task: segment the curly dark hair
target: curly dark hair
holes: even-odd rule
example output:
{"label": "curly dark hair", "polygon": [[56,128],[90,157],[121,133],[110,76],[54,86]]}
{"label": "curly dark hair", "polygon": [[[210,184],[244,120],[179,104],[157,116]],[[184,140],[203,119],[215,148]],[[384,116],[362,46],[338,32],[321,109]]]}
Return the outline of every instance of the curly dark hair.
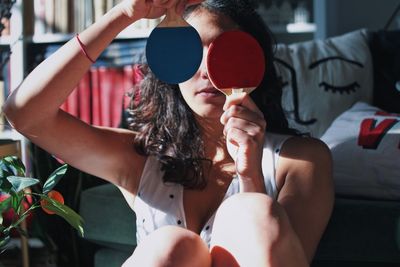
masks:
{"label": "curly dark hair", "polygon": [[[144,78],[140,85],[140,101],[132,105],[128,117],[128,125],[131,130],[138,132],[135,141],[135,148],[141,155],[156,156],[160,162],[165,173],[162,181],[177,183],[191,189],[203,189],[206,184],[205,174],[211,166],[211,161],[205,158],[203,144],[198,126],[193,113],[182,97],[178,85],[167,84],[157,79],[145,65],[143,68]],[[267,131],[285,134],[295,134],[293,130],[288,127],[288,123],[283,111],[281,104],[282,87],[279,82],[273,63],[273,57],[275,42],[270,31],[256,12],[253,3],[249,0],[207,0],[199,4],[188,8],[185,12],[185,16],[189,16],[193,12],[202,8],[216,14],[226,15],[244,31],[249,33],[257,39],[264,51],[266,63],[266,69],[264,78],[258,89],[254,90],[250,95],[254,101],[263,113],[267,123]]]}

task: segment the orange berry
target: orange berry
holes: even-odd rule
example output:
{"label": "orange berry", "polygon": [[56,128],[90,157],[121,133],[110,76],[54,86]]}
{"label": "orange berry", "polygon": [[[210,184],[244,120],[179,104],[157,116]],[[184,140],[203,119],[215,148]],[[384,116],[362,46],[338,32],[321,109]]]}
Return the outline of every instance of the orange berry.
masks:
{"label": "orange berry", "polygon": [[[50,198],[62,204],[64,204],[64,200],[63,196],[59,192],[55,190],[52,190],[46,195]],[[48,205],[48,201],[44,199],[43,199],[40,201],[41,207],[43,210],[45,212],[49,214],[55,214],[55,212],[50,210],[44,207]]]}

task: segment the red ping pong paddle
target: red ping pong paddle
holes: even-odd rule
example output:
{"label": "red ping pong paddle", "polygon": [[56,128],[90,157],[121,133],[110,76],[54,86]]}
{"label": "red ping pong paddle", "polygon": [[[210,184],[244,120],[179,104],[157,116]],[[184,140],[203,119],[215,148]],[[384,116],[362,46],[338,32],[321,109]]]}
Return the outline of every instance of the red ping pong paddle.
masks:
{"label": "red ping pong paddle", "polygon": [[153,29],[147,40],[146,49],[146,59],[151,70],[157,78],[167,83],[176,84],[183,82],[191,78],[197,71],[201,63],[203,55],[203,48],[200,36],[197,31],[180,16],[175,10],[176,7],[171,7],[166,13],[165,17],[157,27]]}
{"label": "red ping pong paddle", "polygon": [[[208,51],[206,64],[209,78],[214,87],[221,91],[227,96],[236,93],[244,92],[248,94],[256,88],[263,80],[265,69],[265,59],[263,51],[257,40],[247,33],[239,30],[225,31],[217,37],[210,45]],[[236,163],[237,157],[238,145],[233,143],[227,139],[227,150]]]}
{"label": "red ping pong paddle", "polygon": [[208,76],[214,87],[223,92],[227,96],[233,93],[242,92],[250,93],[262,82],[265,70],[265,59],[263,51],[257,40],[248,33],[238,30],[232,30],[221,33],[210,45],[207,56],[207,66]]}

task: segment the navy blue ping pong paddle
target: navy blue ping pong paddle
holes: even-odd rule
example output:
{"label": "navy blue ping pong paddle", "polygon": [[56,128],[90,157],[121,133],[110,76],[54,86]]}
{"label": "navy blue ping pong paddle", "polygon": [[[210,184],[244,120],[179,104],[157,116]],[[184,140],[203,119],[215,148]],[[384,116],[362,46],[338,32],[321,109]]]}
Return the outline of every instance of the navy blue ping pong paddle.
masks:
{"label": "navy blue ping pong paddle", "polygon": [[157,27],[153,29],[147,41],[146,48],[146,57],[148,65],[157,78],[164,82],[171,84],[177,84],[185,81],[191,78],[197,71],[201,63],[203,52],[202,43],[198,32],[179,15],[175,11],[175,7],[168,9],[165,17]]}

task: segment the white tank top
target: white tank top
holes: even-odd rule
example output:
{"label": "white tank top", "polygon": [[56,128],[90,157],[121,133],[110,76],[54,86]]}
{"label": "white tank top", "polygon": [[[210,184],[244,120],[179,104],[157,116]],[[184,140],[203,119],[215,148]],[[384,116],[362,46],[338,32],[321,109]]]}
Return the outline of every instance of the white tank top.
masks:
{"label": "white tank top", "polygon": [[[147,160],[141,177],[137,195],[134,201],[133,208],[136,214],[137,231],[136,235],[138,244],[146,236],[162,226],[173,225],[186,228],[186,224],[183,203],[183,185],[172,183],[165,183],[162,181],[163,173],[160,162],[154,157],[150,156]],[[281,148],[282,144],[291,136],[268,133],[267,132],[264,145],[262,161],[262,167],[265,185],[267,194],[275,200],[278,194],[276,185],[275,174]],[[211,235],[215,213],[210,218],[201,231],[200,236],[209,246],[211,239]],[[240,192],[239,183],[238,178],[235,177],[232,181],[226,192],[224,199]]]}

